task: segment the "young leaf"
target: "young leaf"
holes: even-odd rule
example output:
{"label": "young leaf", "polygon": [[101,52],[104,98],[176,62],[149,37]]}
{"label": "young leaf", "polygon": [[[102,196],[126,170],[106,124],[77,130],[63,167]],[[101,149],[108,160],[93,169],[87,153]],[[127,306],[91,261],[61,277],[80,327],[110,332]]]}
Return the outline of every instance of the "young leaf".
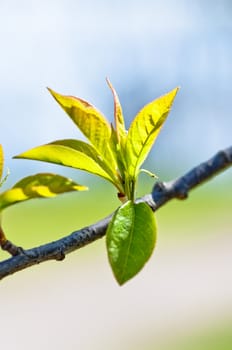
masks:
{"label": "young leaf", "polygon": [[124,150],[127,136],[127,132],[125,128],[125,126],[123,114],[121,105],[117,94],[109,79],[107,79],[107,82],[112,92],[114,100],[114,111],[115,129],[111,124],[111,132],[110,147],[114,156],[123,182],[125,183],[124,174],[126,166],[125,163],[125,159]]}
{"label": "young leaf", "polygon": [[14,157],[15,158],[20,158],[36,160],[44,161],[75,168],[83,170],[102,177],[112,182],[117,184],[118,180],[116,175],[116,168],[112,170],[112,163],[111,167],[92,146],[80,140],[75,140],[70,139],[66,140],[59,140],[51,143],[36,147],[21,154]]}
{"label": "young leaf", "polygon": [[1,182],[3,171],[4,161],[4,157],[2,145],[0,143],[0,184],[1,186]]}
{"label": "young leaf", "polygon": [[114,100],[114,115],[117,139],[118,143],[120,144],[124,144],[126,137],[126,131],[125,126],[122,109],[118,96],[109,79],[107,79],[108,86],[109,86],[112,92]]}
{"label": "young leaf", "polygon": [[167,117],[172,105],[174,99],[177,93],[178,88],[174,89],[165,95],[160,97],[152,102],[146,105],[137,115],[131,124],[128,133],[125,152],[127,161],[129,175],[136,178],[139,168],[142,164],[146,158],[163,124]]}
{"label": "young leaf", "polygon": [[68,96],[59,94],[49,88],[48,89],[49,91],[55,99],[87,138],[100,154],[110,163],[115,162],[109,146],[109,142],[111,134],[111,129],[110,125],[106,119],[94,106],[90,104],[86,101],[72,96]]}
{"label": "young leaf", "polygon": [[44,198],[53,197],[59,194],[67,192],[76,191],[80,191],[87,190],[87,187],[78,184],[73,181],[72,180],[62,176],[49,173],[41,173],[24,178],[18,182],[10,189],[0,194],[0,211],[16,203],[24,201],[35,198]]}
{"label": "young leaf", "polygon": [[145,203],[133,203],[132,201],[128,201],[118,209],[108,227],[106,237],[106,241],[109,260],[114,274],[119,284],[122,285],[140,271],[153,252],[156,240],[156,231],[157,231],[155,218],[153,213],[149,206]]}
{"label": "young leaf", "polygon": [[111,149],[116,161],[118,173],[121,179],[121,182],[124,183],[125,162],[124,151],[120,145],[118,144],[118,140],[116,132],[112,125],[112,130],[111,134],[110,145]]}

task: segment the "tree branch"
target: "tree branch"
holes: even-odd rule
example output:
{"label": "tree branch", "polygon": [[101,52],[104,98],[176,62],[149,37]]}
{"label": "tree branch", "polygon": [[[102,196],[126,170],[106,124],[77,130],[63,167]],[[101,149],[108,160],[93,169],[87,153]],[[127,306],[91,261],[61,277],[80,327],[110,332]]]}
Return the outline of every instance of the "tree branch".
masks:
{"label": "tree branch", "polygon": [[[113,214],[110,215],[110,216],[90,226],[78,230],[63,238],[53,242],[27,250],[19,248],[16,255],[4,261],[0,262],[0,279],[33,265],[49,260],[63,260],[67,254],[92,242],[104,236],[109,222]],[[138,202],[145,202],[155,211],[173,198],[180,199],[186,199],[189,191],[198,185],[211,179],[220,172],[232,165],[232,146],[229,148],[219,152],[213,157],[207,161],[197,166],[187,173],[175,180],[167,182],[158,182],[155,184],[151,194],[146,195],[138,200]]]}

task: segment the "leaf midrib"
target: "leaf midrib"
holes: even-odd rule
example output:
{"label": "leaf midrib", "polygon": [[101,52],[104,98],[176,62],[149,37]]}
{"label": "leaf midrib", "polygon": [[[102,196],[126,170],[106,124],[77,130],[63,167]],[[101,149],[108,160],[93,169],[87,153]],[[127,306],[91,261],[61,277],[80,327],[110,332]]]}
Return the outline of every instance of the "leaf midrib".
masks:
{"label": "leaf midrib", "polygon": [[[131,227],[129,237],[130,237],[128,247],[125,261],[123,265],[121,282],[123,283],[125,281],[124,276],[125,276],[126,268],[128,261],[129,257],[129,253],[132,243],[134,234],[133,236],[134,229],[135,215],[135,207],[134,209],[135,204],[131,202],[133,210],[133,218]],[[132,231],[132,235],[131,233]]]}

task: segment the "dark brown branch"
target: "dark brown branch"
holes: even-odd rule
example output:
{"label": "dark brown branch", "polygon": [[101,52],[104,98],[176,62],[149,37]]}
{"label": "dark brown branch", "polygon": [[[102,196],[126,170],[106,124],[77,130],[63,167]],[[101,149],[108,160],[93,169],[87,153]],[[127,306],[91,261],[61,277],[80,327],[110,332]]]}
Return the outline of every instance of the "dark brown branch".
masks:
{"label": "dark brown branch", "polygon": [[[92,242],[104,236],[109,222],[112,215],[92,225],[79,230],[59,240],[34,248],[27,250],[19,249],[16,253],[20,253],[4,261],[0,262],[0,279],[33,265],[49,260],[63,260],[67,254]],[[227,168],[232,165],[232,147],[231,147],[223,151],[218,152],[214,157],[196,167],[184,175],[177,179],[169,182],[159,182],[155,184],[151,194],[146,195],[138,200],[140,202],[145,202],[155,211],[165,204],[165,203],[174,198],[181,199],[186,199],[189,191],[198,185],[203,183]]]}

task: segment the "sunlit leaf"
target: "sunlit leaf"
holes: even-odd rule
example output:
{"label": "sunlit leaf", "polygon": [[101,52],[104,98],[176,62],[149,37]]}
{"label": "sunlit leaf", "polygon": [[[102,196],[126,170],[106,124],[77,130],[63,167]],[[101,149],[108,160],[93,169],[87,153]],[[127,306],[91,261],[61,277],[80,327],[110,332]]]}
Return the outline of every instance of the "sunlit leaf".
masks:
{"label": "sunlit leaf", "polygon": [[[114,180],[116,177],[116,165],[111,163],[108,163],[97,150],[90,145],[85,142],[78,140],[72,139],[68,139],[66,140],[59,140],[52,143],[51,144],[55,145],[59,145],[67,147],[84,154],[91,159],[99,166],[103,169],[106,174],[107,172],[107,179],[111,178],[110,179]],[[101,176],[103,175],[98,174]]]}
{"label": "sunlit leaf", "polygon": [[124,182],[125,160],[124,150],[127,134],[125,127],[124,119],[121,105],[117,94],[109,79],[107,79],[107,82],[112,92],[114,100],[114,111],[115,129],[112,124],[111,127],[111,132],[110,147],[115,158],[117,166],[123,179],[121,180]]}
{"label": "sunlit leaf", "polygon": [[87,187],[80,185],[69,179],[65,177],[59,175],[48,173],[41,173],[24,178],[18,182],[10,189],[0,194],[0,211],[14,204],[31,199],[38,198],[46,198],[53,197],[59,194],[67,192],[76,191],[82,191],[87,190]]}
{"label": "sunlit leaf", "polygon": [[36,147],[21,154],[14,158],[22,158],[27,159],[38,160],[57,164],[74,168],[80,169],[102,177],[112,182],[114,181],[114,177],[116,176],[113,171],[104,161],[97,151],[90,145],[82,141],[78,140],[72,140],[59,140],[51,143]]}
{"label": "sunlit leaf", "polygon": [[120,286],[130,279],[140,271],[153,252],[156,240],[156,233],[157,229],[154,215],[150,207],[145,203],[133,203],[132,201],[128,201],[117,210],[111,222],[108,227],[106,237],[106,241],[109,260],[114,274]]}
{"label": "sunlit leaf", "polygon": [[107,81],[107,82],[112,92],[114,100],[114,115],[117,139],[119,144],[124,144],[126,137],[126,131],[125,126],[122,109],[118,96],[114,88],[108,78]]}
{"label": "sunlit leaf", "polygon": [[1,143],[0,145],[0,185],[1,183],[2,175],[3,173],[4,159],[3,149]]}
{"label": "sunlit leaf", "polygon": [[142,164],[146,158],[151,148],[159,133],[161,128],[167,117],[172,105],[174,99],[179,88],[175,88],[175,89],[153,101],[145,106],[137,115],[131,124],[128,133],[126,145],[126,156],[128,168],[128,173],[132,176],[137,176],[139,168]]}
{"label": "sunlit leaf", "polygon": [[110,163],[115,162],[109,146],[109,142],[111,134],[111,129],[110,125],[107,120],[102,113],[98,111],[95,107],[86,101],[76,97],[72,96],[61,95],[50,89],[48,89],[51,94],[82,132],[96,149],[96,150],[100,152],[103,158],[104,158]]}

